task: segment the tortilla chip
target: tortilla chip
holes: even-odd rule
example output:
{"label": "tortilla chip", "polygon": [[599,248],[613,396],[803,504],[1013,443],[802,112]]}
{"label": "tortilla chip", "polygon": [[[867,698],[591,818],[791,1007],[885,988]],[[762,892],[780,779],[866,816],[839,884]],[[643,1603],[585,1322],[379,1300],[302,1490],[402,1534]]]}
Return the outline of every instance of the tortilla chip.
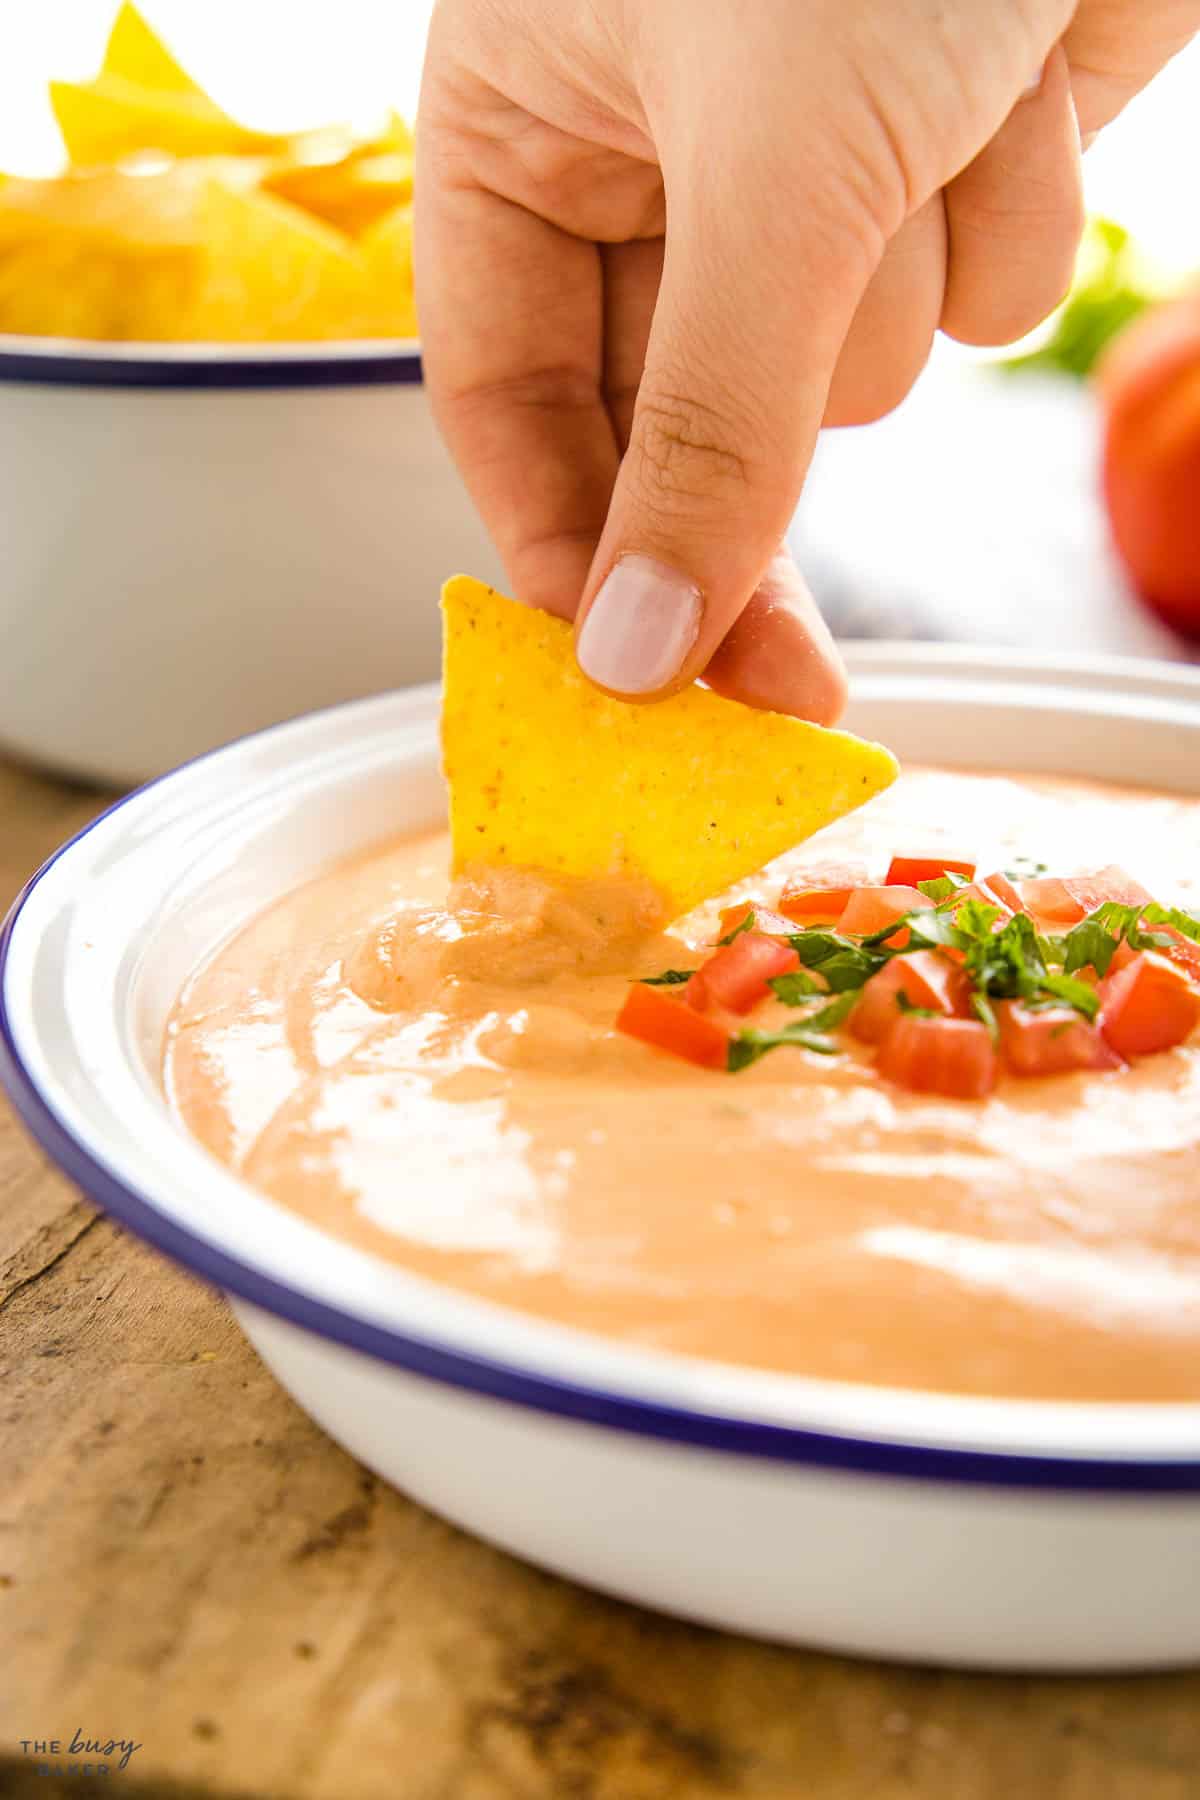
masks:
{"label": "tortilla chip", "polygon": [[126,0],[116,17],[108,40],[101,73],[160,92],[203,97],[203,90],[189,77],[135,7]]}
{"label": "tortilla chip", "polygon": [[412,197],[413,165],[410,154],[398,152],[364,154],[359,148],[336,160],[324,163],[287,160],[264,176],[262,188],[300,207],[351,236],[356,236]]}
{"label": "tortilla chip", "polygon": [[135,255],[79,237],[57,235],[35,239],[0,253],[0,331],[31,335],[105,339],[155,339],[176,335],[171,324],[182,316],[195,280],[195,260],[188,252],[169,249]]}
{"label": "tortilla chip", "polygon": [[455,872],[477,863],[528,866],[573,878],[627,872],[648,879],[661,894],[665,918],[678,917],[868,800],[895,780],[899,768],[888,750],[848,734],[738,704],[697,686],[653,705],[617,701],[591,685],[577,668],[569,624],[506,599],[478,581],[459,575],[443,588],[445,646],[442,736]]}
{"label": "tortilla chip", "polygon": [[186,160],[152,172],[135,174],[121,169],[101,168],[71,171],[55,179],[14,179],[0,187],[0,245],[68,235],[101,248],[121,247],[132,253],[156,251],[165,246],[201,247],[199,203],[205,183],[215,178],[252,185],[260,165],[255,159],[221,157]]}
{"label": "tortilla chip", "polygon": [[394,208],[365,231],[359,241],[371,297],[371,311],[368,329],[373,336],[417,337],[418,327],[413,291],[413,212],[411,204],[403,204]]}
{"label": "tortilla chip", "polygon": [[202,235],[208,254],[207,270],[184,334],[198,340],[227,342],[343,338],[356,336],[366,304],[366,281],[362,264],[341,234],[288,203],[252,190],[237,190],[223,181],[210,181],[203,196]]}
{"label": "tortilla chip", "polygon": [[253,152],[278,146],[279,139],[244,128],[225,114],[201,93],[164,93],[120,77],[103,74],[88,83],[53,81],[49,84],[51,105],[73,166],[86,166],[117,161],[149,150],[180,157]]}
{"label": "tortilla chip", "polygon": [[393,109],[389,111],[386,127],[380,137],[376,141],[381,149],[404,152],[410,155],[414,152],[414,139],[412,131],[404,117]]}

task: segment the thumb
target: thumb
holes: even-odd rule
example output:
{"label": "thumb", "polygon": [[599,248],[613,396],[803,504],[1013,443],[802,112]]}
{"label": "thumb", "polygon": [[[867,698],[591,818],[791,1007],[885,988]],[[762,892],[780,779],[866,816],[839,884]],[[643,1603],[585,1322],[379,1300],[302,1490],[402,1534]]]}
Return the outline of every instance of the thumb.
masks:
{"label": "thumb", "polygon": [[[810,196],[829,186],[797,170],[784,182],[765,183],[761,155],[743,150],[741,192],[731,161],[716,175],[711,151],[692,158],[677,201],[667,177],[667,237],[663,274],[626,452],[577,617],[577,656],[584,674],[611,693],[645,699],[661,697],[700,675],[758,587],[788,527],[808,467],[839,350],[879,255],[880,234],[851,221],[817,217]],[[823,637],[819,653],[834,654]]]}

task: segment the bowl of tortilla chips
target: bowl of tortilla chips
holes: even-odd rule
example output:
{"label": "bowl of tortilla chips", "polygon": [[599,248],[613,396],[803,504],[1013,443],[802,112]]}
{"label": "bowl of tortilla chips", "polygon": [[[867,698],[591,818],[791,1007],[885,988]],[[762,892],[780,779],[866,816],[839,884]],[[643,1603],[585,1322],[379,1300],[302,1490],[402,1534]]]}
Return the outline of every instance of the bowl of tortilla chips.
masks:
{"label": "bowl of tortilla chips", "polygon": [[0,737],[7,748],[68,772],[119,783],[143,779],[230,738],[322,705],[429,678],[438,668],[437,608],[406,606],[403,595],[434,593],[446,563],[465,559],[498,574],[494,553],[436,433],[422,381],[412,279],[412,137],[394,113],[370,135],[335,126],[280,138],[233,120],[200,89],[130,5],[118,12],[100,71],[89,81],[50,84],[69,165],[50,180],[0,175],[0,525],[7,551],[1,597]]}

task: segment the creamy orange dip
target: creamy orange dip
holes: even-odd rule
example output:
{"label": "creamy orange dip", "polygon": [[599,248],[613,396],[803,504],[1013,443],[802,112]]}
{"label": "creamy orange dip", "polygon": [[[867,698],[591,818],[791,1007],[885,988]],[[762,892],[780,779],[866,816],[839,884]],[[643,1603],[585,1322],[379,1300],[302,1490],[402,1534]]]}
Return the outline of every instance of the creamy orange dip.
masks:
{"label": "creamy orange dip", "polygon": [[[1119,1072],[1005,1080],[986,1102],[946,1101],[897,1090],[878,1075],[861,1047],[833,1060],[788,1047],[734,1076],[690,1067],[612,1030],[630,978],[691,961],[714,937],[717,904],[693,914],[669,938],[644,932],[637,895],[604,883],[554,898],[519,874],[447,893],[447,841],[437,834],[382,846],[320,877],[258,917],[188,982],[168,1026],[164,1075],[173,1109],[210,1151],[253,1186],[342,1239],[446,1283],[526,1311],[649,1346],[805,1375],[1004,1396],[1179,1400],[1200,1397],[1200,1039]],[[785,878],[815,861],[860,857],[881,868],[894,850],[967,855],[989,869],[1023,855],[1069,874],[1119,857],[1162,900],[1196,909],[1200,898],[1200,801],[1064,781],[920,771],[734,892],[771,904]]]}

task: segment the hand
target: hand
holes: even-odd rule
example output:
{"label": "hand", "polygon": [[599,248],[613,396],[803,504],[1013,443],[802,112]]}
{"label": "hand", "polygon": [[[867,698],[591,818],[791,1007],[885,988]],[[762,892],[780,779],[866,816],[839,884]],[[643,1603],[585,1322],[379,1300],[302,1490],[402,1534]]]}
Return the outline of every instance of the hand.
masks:
{"label": "hand", "polygon": [[1200,0],[732,0],[441,0],[432,23],[418,130],[417,284],[429,391],[442,428],[522,599],[577,621],[577,655],[586,674],[613,693],[652,700],[703,674],[713,687],[746,701],[830,723],[844,704],[839,657],[783,542],[821,425],[867,421],[897,404],[924,365],[936,328],[971,343],[1009,342],[1038,323],[1066,291],[1082,221],[1079,132],[1092,136],[1200,26]]}

